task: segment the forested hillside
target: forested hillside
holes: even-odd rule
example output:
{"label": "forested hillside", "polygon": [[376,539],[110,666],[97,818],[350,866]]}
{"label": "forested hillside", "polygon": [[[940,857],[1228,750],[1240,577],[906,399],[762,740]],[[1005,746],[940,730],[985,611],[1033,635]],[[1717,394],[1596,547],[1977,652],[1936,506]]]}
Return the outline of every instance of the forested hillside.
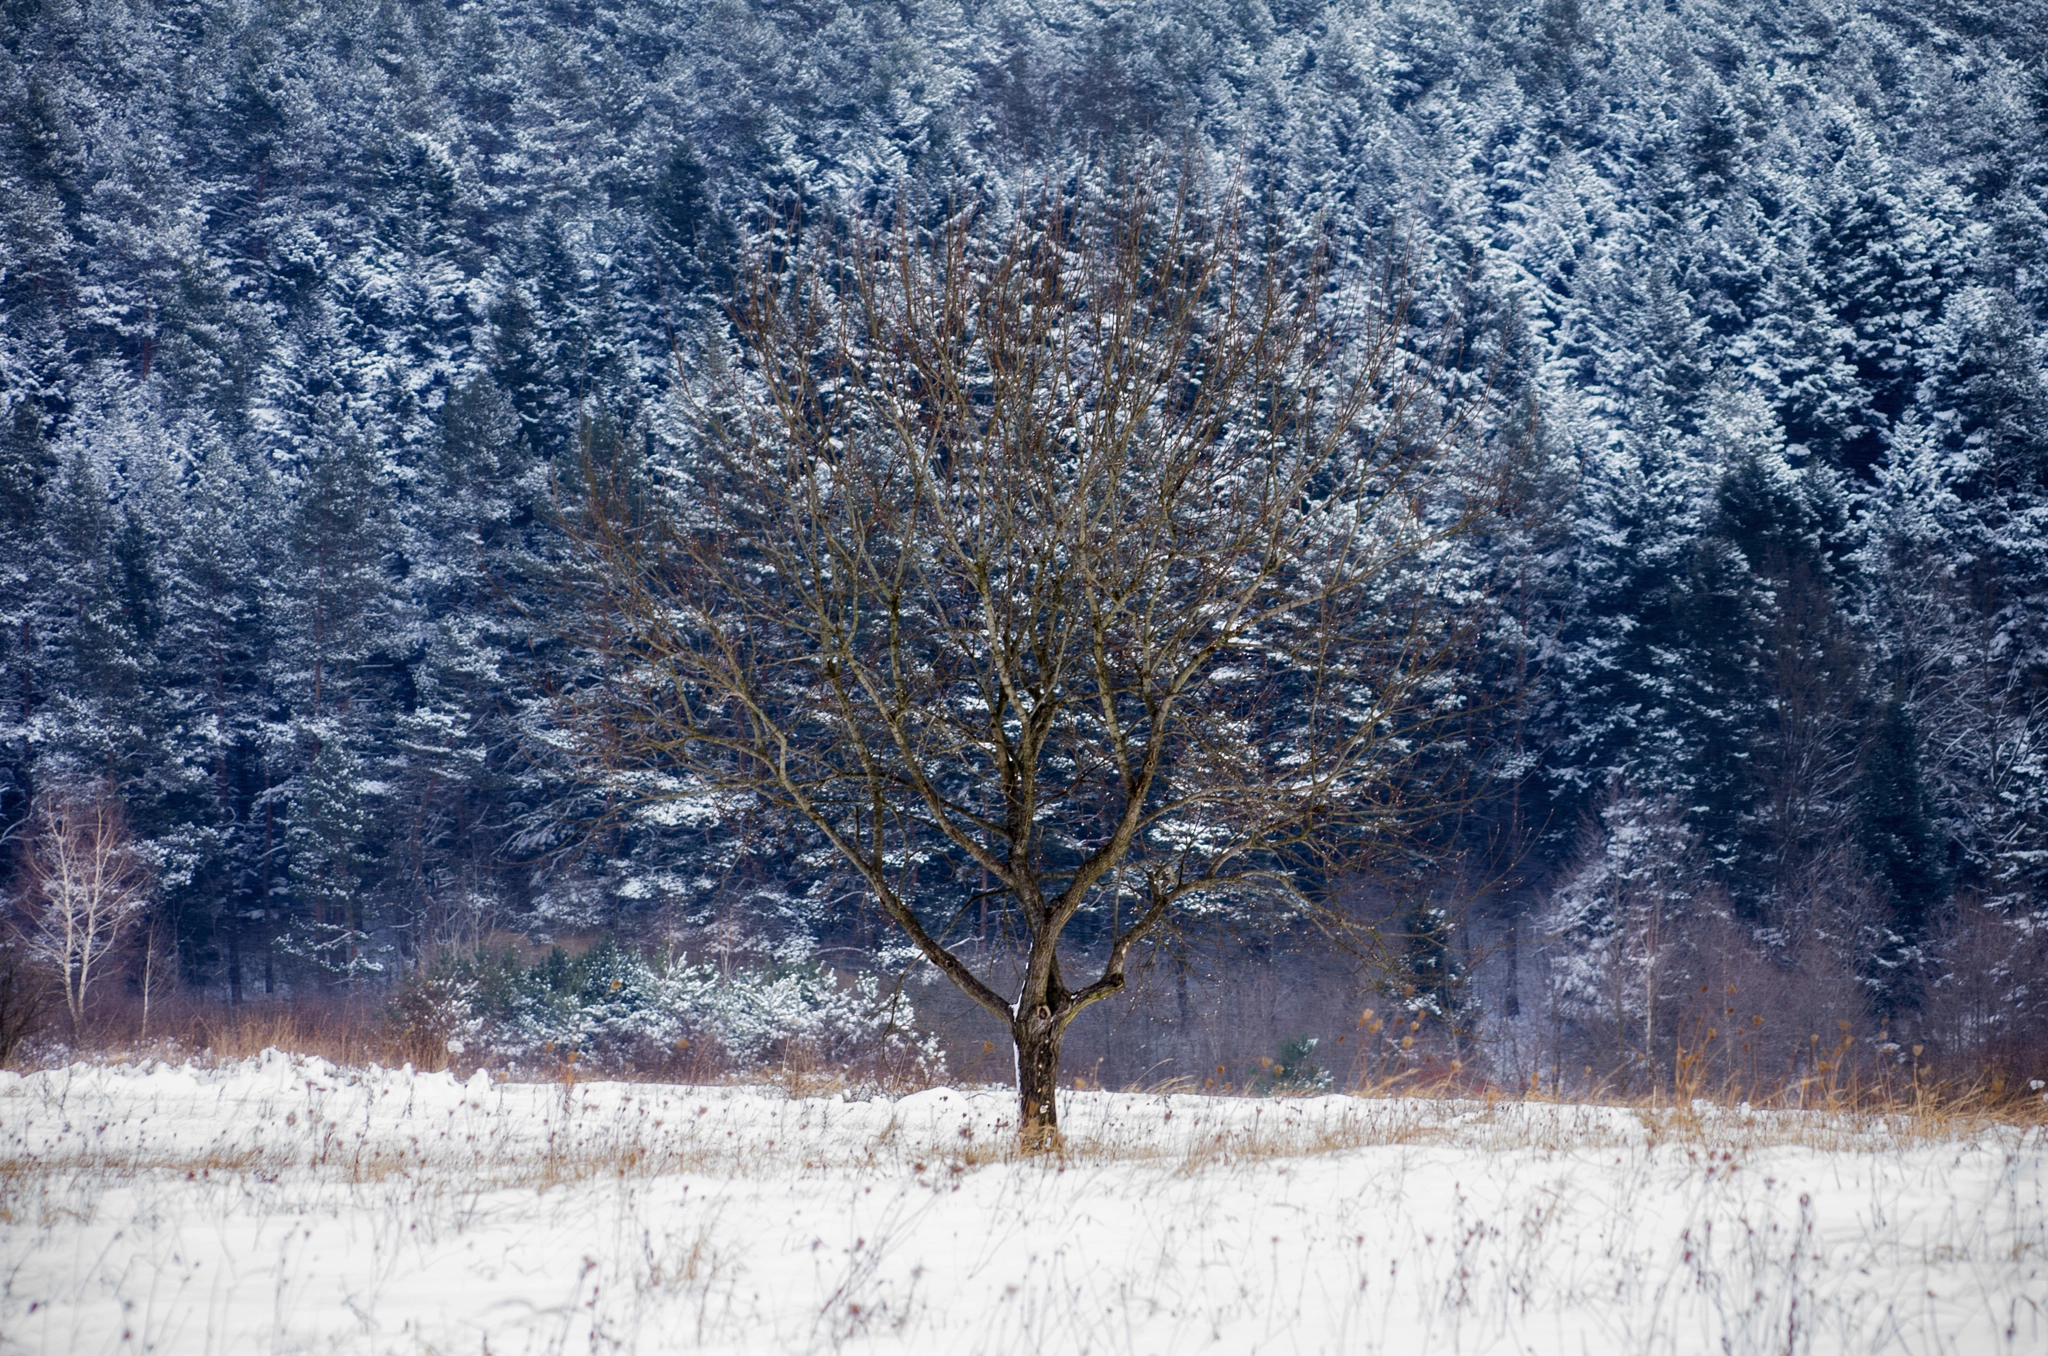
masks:
{"label": "forested hillside", "polygon": [[673,394],[677,352],[721,333],[734,258],[792,220],[909,196],[1005,195],[1132,147],[1181,147],[1280,217],[1319,223],[1341,278],[1390,241],[1412,261],[1421,324],[1456,314],[1465,366],[1531,467],[1518,527],[1474,548],[1498,614],[1469,673],[1491,724],[1469,750],[1477,802],[1456,838],[1377,905],[1400,923],[1389,993],[1415,1031],[1524,1080],[1534,1067],[1665,1067],[1708,1023],[1700,993],[1744,995],[1717,1018],[1859,1041],[2013,1060],[2048,1034],[2048,6],[1955,0],[1547,0],[1240,0],[612,3],[8,0],[0,38],[0,825],[22,827],[41,788],[110,777],[156,863],[155,915],[188,988],[235,1001],[341,985],[374,989],[497,932],[597,931],[786,967],[875,934],[848,882],[740,804],[620,822],[561,758],[549,701],[569,655],[556,507],[589,448],[653,455],[689,435]]}

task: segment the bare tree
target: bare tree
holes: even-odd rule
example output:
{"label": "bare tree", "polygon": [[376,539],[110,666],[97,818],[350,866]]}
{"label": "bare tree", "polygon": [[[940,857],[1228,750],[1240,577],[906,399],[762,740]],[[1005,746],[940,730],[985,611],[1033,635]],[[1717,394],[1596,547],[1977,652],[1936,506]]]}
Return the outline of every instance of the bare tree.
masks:
{"label": "bare tree", "polygon": [[52,983],[46,969],[17,938],[0,931],[0,1067],[4,1067],[18,1048],[38,1029],[48,1005]]}
{"label": "bare tree", "polygon": [[127,925],[147,907],[156,882],[147,856],[133,840],[119,793],[107,782],[79,786],[56,786],[40,791],[31,807],[20,895],[29,946],[56,974],[74,1032],[82,1027],[91,985],[115,950]]}
{"label": "bare tree", "polygon": [[[629,799],[756,799],[819,834],[918,953],[1005,1026],[1014,1042],[1025,1141],[1053,1140],[1061,1036],[1079,1013],[1122,988],[1135,949],[1190,918],[1299,915],[1315,883],[1394,843],[1434,798],[1424,781],[1462,706],[1449,662],[1464,643],[1452,541],[1486,523],[1500,492],[1460,433],[1440,365],[1410,346],[1408,296],[1400,269],[1380,268],[1366,296],[1340,296],[1320,252],[1255,244],[1235,193],[1205,201],[1189,176],[1150,175],[1039,192],[1007,211],[961,209],[934,230],[856,218],[761,254],[742,275],[731,349],[684,367],[696,414],[677,454],[643,463],[592,457],[580,521],[590,645],[604,672],[564,702],[581,749]],[[1012,975],[955,941],[963,918],[992,898],[1015,945]]]}

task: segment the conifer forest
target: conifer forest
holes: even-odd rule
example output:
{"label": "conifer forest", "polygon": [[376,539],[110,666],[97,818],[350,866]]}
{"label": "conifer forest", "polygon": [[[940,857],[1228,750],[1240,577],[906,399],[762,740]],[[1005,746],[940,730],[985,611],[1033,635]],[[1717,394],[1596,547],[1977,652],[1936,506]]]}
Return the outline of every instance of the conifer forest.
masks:
{"label": "conifer forest", "polygon": [[[592,504],[616,492],[729,533],[779,482],[763,463],[702,452],[767,351],[761,298],[810,240],[826,273],[856,238],[943,240],[965,206],[1013,224],[1050,197],[1114,216],[1146,184],[1159,214],[1194,180],[1334,313],[1391,296],[1375,341],[1422,360],[1464,446],[1491,456],[1493,510],[1413,553],[1435,603],[1422,724],[1374,726],[1422,815],[1355,871],[1263,846],[1297,908],[1225,890],[1150,930],[1135,865],[1076,886],[1045,1012],[1104,974],[1065,1047],[1070,1074],[1298,1088],[1456,1066],[1503,1085],[1644,1089],[1681,1080],[1796,1080],[1832,1063],[1975,1078],[2048,1075],[2048,6],[2015,0],[0,0],[0,868],[13,958],[62,953],[52,1030],[102,1007],[195,1011],[343,1000],[401,1014],[450,1049],[624,1061],[687,1049],[743,1066],[802,1038],[824,1059],[947,1060],[961,1077],[1011,1078],[1009,1038],[931,963],[940,945],[993,975],[1024,962],[1040,923],[958,832],[851,859],[830,826],[888,818],[855,805],[807,819],[684,760],[613,758],[590,731],[621,728],[593,698],[622,661],[593,575]],[[1317,765],[1321,716],[1280,687],[1175,766]],[[85,920],[53,942],[49,882],[89,832],[115,869]],[[894,921],[898,878],[933,923],[930,948]]]}

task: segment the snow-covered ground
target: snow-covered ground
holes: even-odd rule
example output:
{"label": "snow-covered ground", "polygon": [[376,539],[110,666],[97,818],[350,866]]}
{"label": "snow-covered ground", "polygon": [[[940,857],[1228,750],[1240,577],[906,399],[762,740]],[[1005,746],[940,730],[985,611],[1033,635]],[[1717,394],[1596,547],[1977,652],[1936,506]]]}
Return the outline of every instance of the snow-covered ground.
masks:
{"label": "snow-covered ground", "polygon": [[2048,1349],[2048,1146],[2040,1133],[1993,1127],[1943,1137],[1784,1115],[1643,1116],[1621,1109],[1346,1099],[1256,1100],[1079,1093],[1066,1101],[1067,1156],[1020,1162],[1009,1148],[1007,1093],[937,1090],[900,1099],[788,1098],[773,1090],[606,1083],[535,1085],[333,1066],[276,1054],[223,1069],[88,1066],[0,1079],[0,1350],[11,1352],[933,1352],[2037,1353]]}

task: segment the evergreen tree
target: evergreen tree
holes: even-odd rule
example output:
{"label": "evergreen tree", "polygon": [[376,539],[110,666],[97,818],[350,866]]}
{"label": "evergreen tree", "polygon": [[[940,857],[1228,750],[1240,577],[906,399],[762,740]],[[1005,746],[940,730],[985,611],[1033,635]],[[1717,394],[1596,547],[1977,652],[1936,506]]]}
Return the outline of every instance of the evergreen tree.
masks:
{"label": "evergreen tree", "polygon": [[1476,1017],[1467,968],[1457,948],[1456,928],[1447,910],[1420,898],[1405,912],[1398,925],[1399,947],[1389,990],[1402,1009],[1449,1037],[1455,1057],[1473,1036]]}
{"label": "evergreen tree", "polygon": [[44,614],[42,545],[45,504],[56,469],[53,452],[42,435],[40,408],[28,401],[17,401],[8,412],[12,416],[0,429],[0,765],[6,769],[0,784],[0,826],[13,827],[27,814],[32,788],[32,721],[43,700],[43,675],[39,670]]}
{"label": "evergreen tree", "polygon": [[388,596],[383,571],[388,514],[376,456],[369,439],[346,418],[334,420],[312,447],[292,496],[287,539],[291,572],[284,583],[291,620],[283,677],[293,685],[287,697],[304,720],[317,723],[349,710],[366,678],[363,668],[380,643],[379,615]]}
{"label": "evergreen tree", "polygon": [[277,921],[273,884],[285,875],[272,850],[279,833],[277,806],[266,794],[274,760],[271,680],[277,609],[265,582],[274,576],[283,518],[274,488],[260,462],[252,472],[228,446],[216,441],[201,448],[167,568],[163,665],[177,735],[171,746],[187,787],[187,803],[172,834],[174,852],[189,863],[184,886],[169,891],[181,954],[194,973],[221,975],[231,1002],[241,1002],[251,981],[250,964],[266,950]]}
{"label": "evergreen tree", "polygon": [[1873,875],[1883,884],[1887,905],[1886,934],[1877,953],[1878,972],[1871,979],[1887,1011],[1911,1006],[1918,994],[1916,968],[1947,890],[1945,864],[1927,789],[1921,776],[1919,738],[1910,712],[1902,701],[1887,702],[1865,758],[1859,820],[1860,835]]}
{"label": "evergreen tree", "polygon": [[1900,181],[1868,132],[1846,133],[1847,145],[1824,179],[1813,260],[1827,286],[1831,309],[1850,335],[1846,358],[1855,368],[1860,388],[1853,406],[1841,409],[1845,422],[1832,430],[1814,430],[1815,451],[1858,476],[1868,476],[1881,458],[1889,428],[1912,404],[1921,373],[1921,331],[1938,317],[1963,265],[1949,222],[1958,211],[1940,189]]}
{"label": "evergreen tree", "polygon": [[355,983],[385,968],[374,931],[377,924],[368,894],[370,863],[367,859],[370,822],[364,801],[362,765],[338,735],[324,740],[292,795],[287,845],[295,910],[282,944],[286,952],[310,966],[314,973],[344,983]]}

